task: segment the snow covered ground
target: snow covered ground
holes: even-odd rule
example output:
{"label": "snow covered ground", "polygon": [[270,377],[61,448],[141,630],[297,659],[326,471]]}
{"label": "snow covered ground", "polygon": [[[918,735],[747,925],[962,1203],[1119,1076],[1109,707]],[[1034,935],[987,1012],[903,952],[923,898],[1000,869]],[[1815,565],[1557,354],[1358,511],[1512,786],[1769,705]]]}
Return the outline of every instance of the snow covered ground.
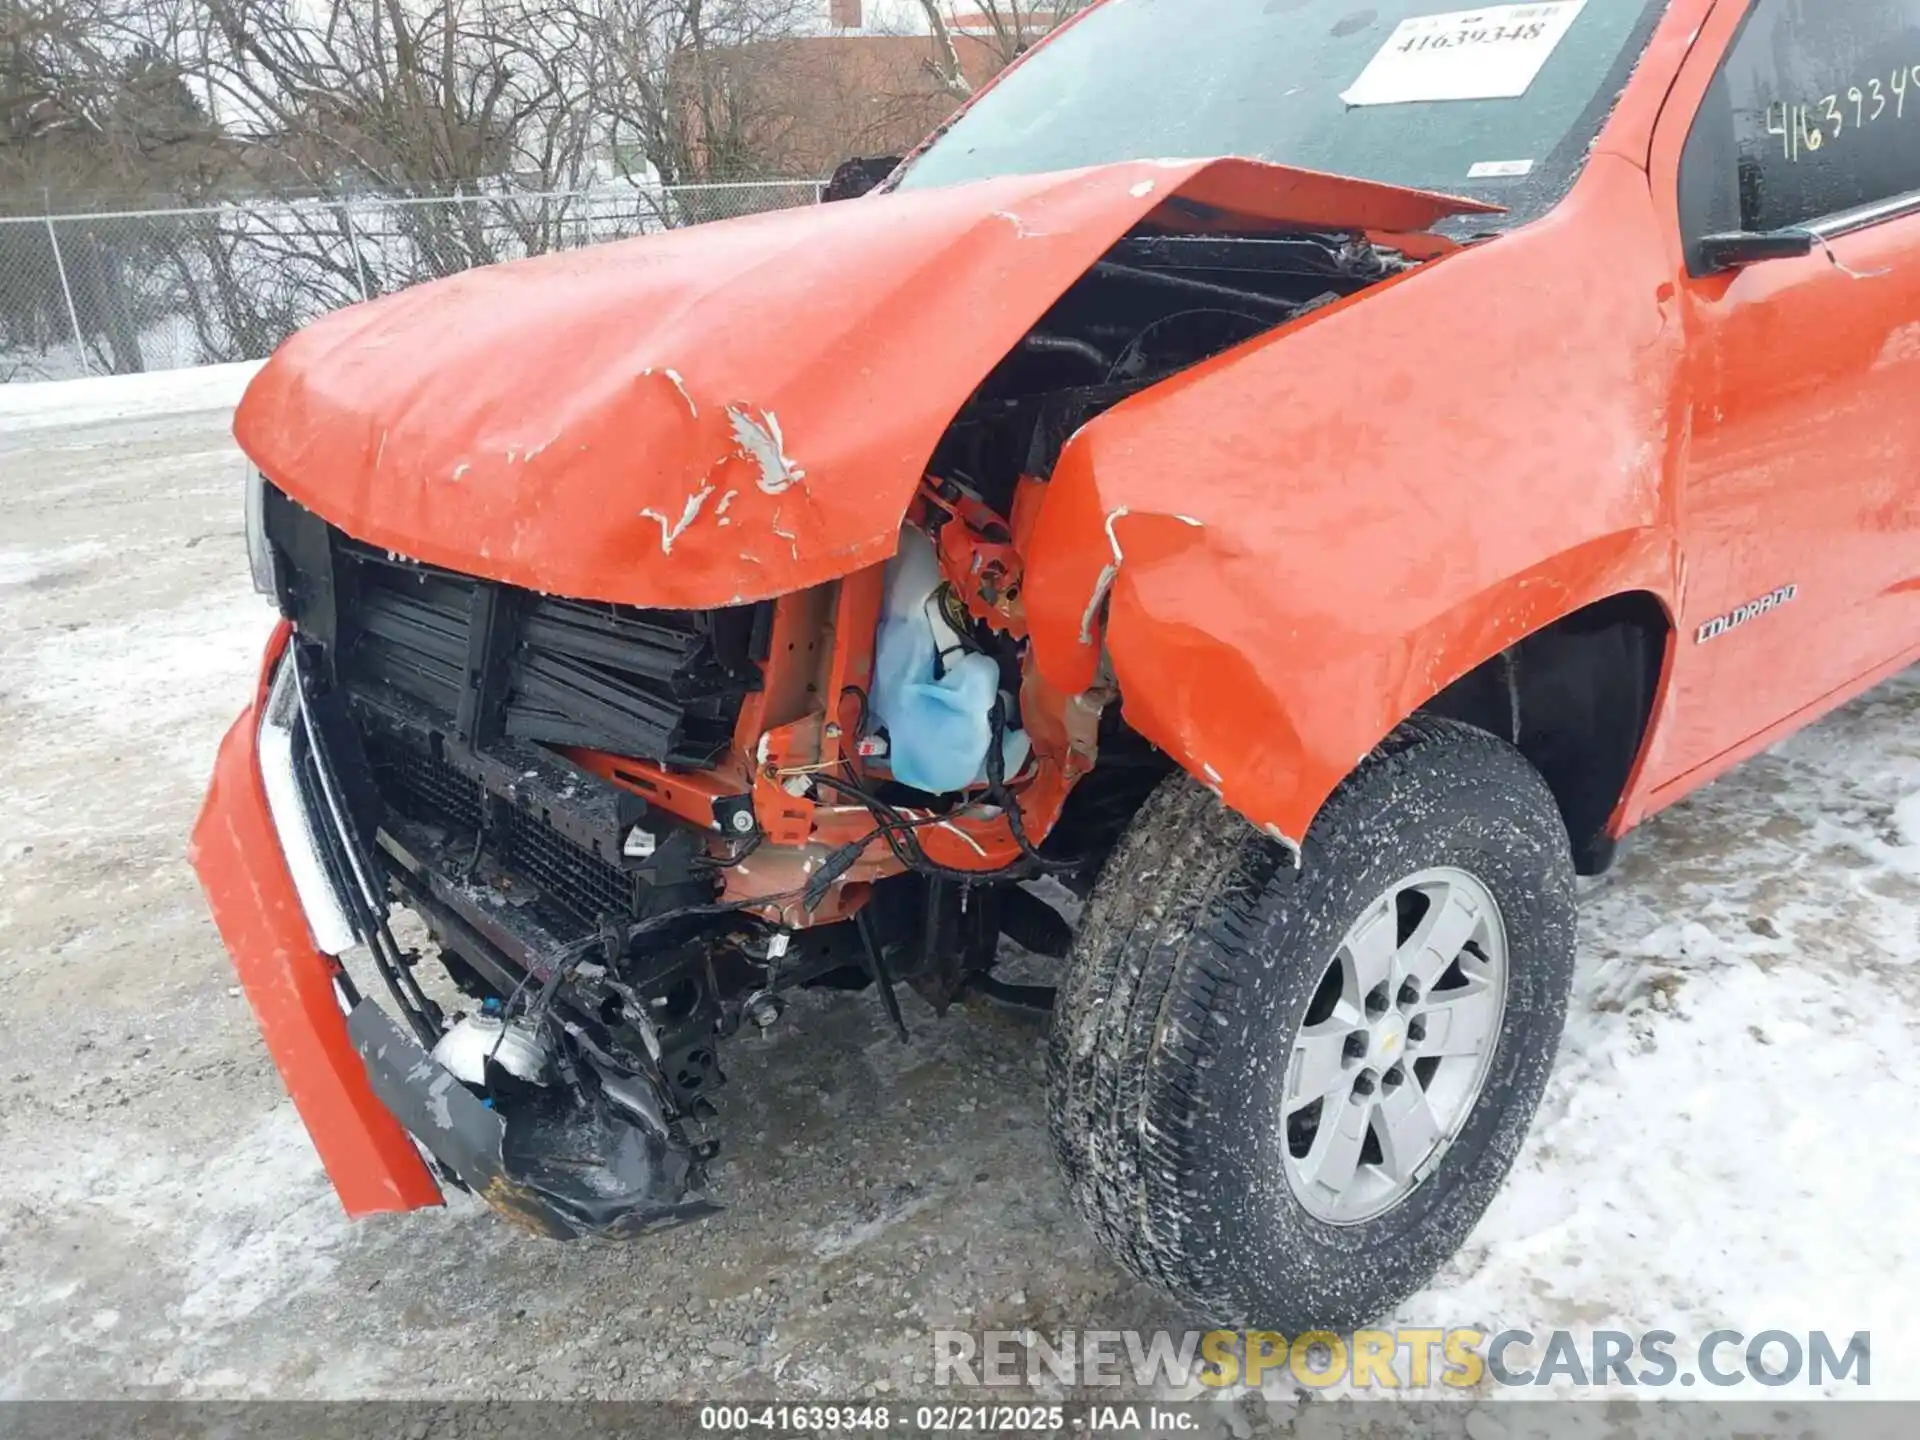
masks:
{"label": "snow covered ground", "polygon": [[226,364],[158,371],[128,376],[102,376],[0,385],[0,436],[24,431],[211,411],[231,411],[249,382],[265,362],[247,361]]}
{"label": "snow covered ground", "polygon": [[[266,1057],[183,860],[184,841],[220,730],[242,703],[269,620],[244,580],[237,460],[221,413],[134,394],[124,415],[99,382],[75,382],[35,410],[0,388],[0,1006],[0,1396],[848,1396],[880,1385],[926,1393],[933,1329],[1189,1328],[1187,1317],[1107,1263],[1067,1211],[1045,1154],[1040,1030],[1031,1022],[970,1005],[941,1020],[910,999],[911,1047],[892,1041],[873,999],[803,998],[769,1040],[734,1043],[720,1129],[725,1215],[645,1244],[550,1246],[501,1226],[476,1204],[353,1225],[343,1221]],[[1613,875],[1586,892],[1573,1019],[1555,1080],[1513,1178],[1461,1256],[1393,1318],[1403,1325],[1676,1332],[1684,1348],[1713,1329],[1872,1332],[1873,1396],[1920,1397],[1920,1324],[1909,1299],[1920,1270],[1920,1147],[1913,1140],[1920,961],[1920,675],[1909,672],[1655,821]],[[198,377],[199,406],[239,376]]]}

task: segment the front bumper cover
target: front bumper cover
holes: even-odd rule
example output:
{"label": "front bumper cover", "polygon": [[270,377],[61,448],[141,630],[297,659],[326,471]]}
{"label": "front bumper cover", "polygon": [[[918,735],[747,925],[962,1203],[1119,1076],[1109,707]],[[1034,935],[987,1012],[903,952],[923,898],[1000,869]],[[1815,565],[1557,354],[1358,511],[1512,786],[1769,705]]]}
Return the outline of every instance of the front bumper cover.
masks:
{"label": "front bumper cover", "polygon": [[278,626],[268,644],[254,702],[230,728],[218,752],[212,782],[191,836],[189,855],[271,1056],[347,1212],[352,1216],[417,1209],[441,1203],[441,1190],[406,1130],[375,1093],[351,1040],[335,983],[336,963],[317,946],[276,829],[260,766],[259,733],[274,671],[286,649],[291,627]]}
{"label": "front bumper cover", "polygon": [[416,1209],[440,1202],[441,1192],[415,1140],[448,1172],[510,1218],[543,1235],[630,1237],[715,1214],[720,1207],[704,1196],[698,1159],[671,1134],[630,1122],[602,1103],[577,1103],[569,1092],[522,1098],[510,1119],[472,1093],[373,1002],[356,998],[328,951],[344,951],[353,939],[333,857],[353,840],[327,832],[328,818],[294,779],[292,730],[311,744],[290,679],[289,627],[281,625],[268,645],[255,703],[233,725],[221,746],[211,787],[193,833],[189,854],[276,1065],[349,1215]]}

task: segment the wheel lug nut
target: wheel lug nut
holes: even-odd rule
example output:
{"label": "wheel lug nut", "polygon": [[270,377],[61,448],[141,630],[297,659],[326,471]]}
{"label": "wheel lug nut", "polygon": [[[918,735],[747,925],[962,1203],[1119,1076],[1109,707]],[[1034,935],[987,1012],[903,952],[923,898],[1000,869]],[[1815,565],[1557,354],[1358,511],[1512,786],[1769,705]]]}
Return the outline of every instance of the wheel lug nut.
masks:
{"label": "wheel lug nut", "polygon": [[1416,982],[1410,979],[1403,984],[1398,993],[1398,1002],[1401,1007],[1408,1007],[1417,1004],[1420,998],[1419,988]]}
{"label": "wheel lug nut", "polygon": [[1395,1065],[1384,1074],[1381,1081],[1382,1088],[1388,1092],[1396,1091],[1404,1082],[1406,1077],[1403,1068],[1399,1065]]}
{"label": "wheel lug nut", "polygon": [[1372,1072],[1364,1072],[1355,1079],[1352,1089],[1353,1096],[1357,1099],[1364,1099],[1371,1096],[1375,1089],[1375,1082]]}
{"label": "wheel lug nut", "polygon": [[1407,1037],[1410,1042],[1417,1043],[1424,1041],[1427,1027],[1425,1017],[1416,1017],[1409,1021],[1407,1028]]}
{"label": "wheel lug nut", "polygon": [[1370,1019],[1376,1019],[1385,1014],[1389,1004],[1387,986],[1384,982],[1370,991],[1365,1000],[1365,1012]]}
{"label": "wheel lug nut", "polygon": [[1345,1042],[1343,1053],[1348,1060],[1364,1059],[1370,1048],[1367,1034],[1363,1031],[1357,1030],[1349,1034]]}

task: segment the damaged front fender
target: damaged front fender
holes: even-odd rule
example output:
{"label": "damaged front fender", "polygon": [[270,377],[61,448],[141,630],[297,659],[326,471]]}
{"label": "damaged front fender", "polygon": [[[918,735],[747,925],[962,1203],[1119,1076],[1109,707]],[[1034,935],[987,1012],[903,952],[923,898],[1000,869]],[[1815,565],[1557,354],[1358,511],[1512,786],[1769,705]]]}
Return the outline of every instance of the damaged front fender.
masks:
{"label": "damaged front fender", "polygon": [[1536,629],[1612,593],[1643,589],[1670,603],[1678,585],[1671,477],[1679,453],[1680,335],[1661,290],[1670,274],[1644,172],[1602,155],[1559,209],[1527,229],[1451,255],[1268,333],[1125,402],[1084,427],[1064,450],[1027,546],[1027,617],[1037,666],[1063,692],[1082,690],[1110,663],[1128,722],[1265,831],[1296,850],[1328,794],[1383,737],[1452,681]]}

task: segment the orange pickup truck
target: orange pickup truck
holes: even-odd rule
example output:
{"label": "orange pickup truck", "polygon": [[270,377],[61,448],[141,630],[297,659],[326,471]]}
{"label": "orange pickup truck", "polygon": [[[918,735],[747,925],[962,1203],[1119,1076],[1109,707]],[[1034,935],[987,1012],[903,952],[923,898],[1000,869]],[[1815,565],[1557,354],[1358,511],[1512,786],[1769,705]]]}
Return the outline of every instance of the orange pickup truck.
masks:
{"label": "orange pickup truck", "polygon": [[[718,1208],[704,1170],[727,1037],[775,1023],[795,986],[871,987],[904,1036],[898,985],[942,1009],[965,992],[1051,1010],[1051,1128],[1068,1191],[1117,1258],[1214,1320],[1293,1329],[1360,1322],[1420,1287],[1481,1216],[1522,1141],[1557,1051],[1574,960],[1574,876],[1602,870],[1635,822],[1920,656],[1920,0],[1552,0],[1443,12],[1430,0],[1111,0],[1055,31],[865,195],[477,271],[344,310],[288,341],[239,408],[252,573],[284,617],[194,832],[194,859],[275,1061],[350,1212],[423,1207],[457,1183],[546,1235],[634,1235]],[[1057,988],[994,974],[1008,943],[1064,962]],[[432,943],[400,945],[394,907],[413,912]]]}

